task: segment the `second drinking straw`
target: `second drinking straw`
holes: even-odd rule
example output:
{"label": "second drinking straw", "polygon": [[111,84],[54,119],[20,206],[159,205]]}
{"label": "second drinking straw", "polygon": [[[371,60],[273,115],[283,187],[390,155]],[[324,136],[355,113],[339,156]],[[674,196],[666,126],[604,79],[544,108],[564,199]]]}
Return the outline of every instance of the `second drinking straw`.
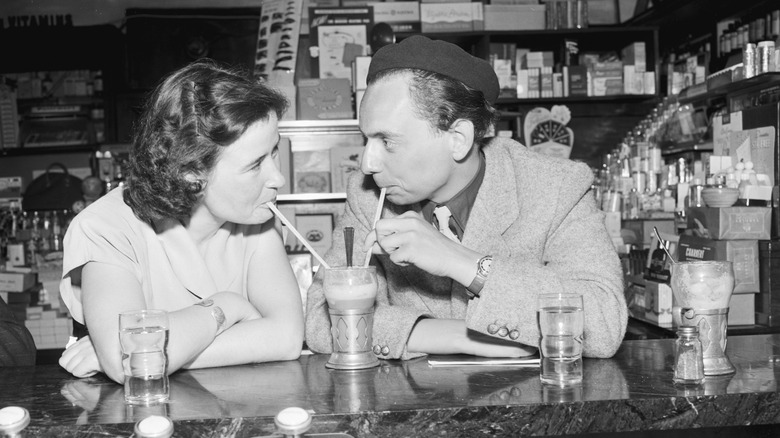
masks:
{"label": "second drinking straw", "polygon": [[308,242],[293,226],[288,219],[284,217],[274,204],[270,202],[267,204],[272,211],[289,229],[301,242],[321,264],[325,269],[330,269],[330,267],[318,253],[314,249]]}
{"label": "second drinking straw", "polygon": [[[378,203],[375,214],[373,223],[372,230],[375,228],[376,224],[381,217],[381,214],[383,206],[386,193],[386,188],[382,188],[380,192]],[[364,264],[365,268],[369,266],[370,260],[372,253],[371,249],[369,249],[366,255]]]}

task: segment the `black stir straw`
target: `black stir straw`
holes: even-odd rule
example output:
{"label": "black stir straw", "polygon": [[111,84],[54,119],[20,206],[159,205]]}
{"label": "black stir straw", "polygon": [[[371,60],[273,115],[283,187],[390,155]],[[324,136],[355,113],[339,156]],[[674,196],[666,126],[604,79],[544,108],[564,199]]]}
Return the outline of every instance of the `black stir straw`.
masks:
{"label": "black stir straw", "polygon": [[354,231],[354,227],[344,227],[344,234],[346,253],[346,267],[352,267],[353,251]]}

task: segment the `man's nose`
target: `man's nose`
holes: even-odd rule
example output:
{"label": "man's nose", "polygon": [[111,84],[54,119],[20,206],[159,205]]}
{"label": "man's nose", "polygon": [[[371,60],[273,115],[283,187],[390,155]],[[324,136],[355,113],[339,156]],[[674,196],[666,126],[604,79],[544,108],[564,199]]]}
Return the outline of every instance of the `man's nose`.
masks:
{"label": "man's nose", "polygon": [[361,161],[361,171],[368,176],[379,172],[381,168],[381,160],[378,153],[379,149],[378,141],[369,140],[366,144]]}

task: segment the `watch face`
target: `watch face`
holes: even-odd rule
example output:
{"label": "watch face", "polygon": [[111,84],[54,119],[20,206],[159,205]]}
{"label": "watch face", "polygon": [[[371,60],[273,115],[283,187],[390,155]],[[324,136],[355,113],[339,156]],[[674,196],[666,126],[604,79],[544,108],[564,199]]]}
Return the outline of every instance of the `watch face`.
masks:
{"label": "watch face", "polygon": [[479,269],[480,273],[482,273],[486,274],[490,272],[492,262],[492,258],[490,257],[485,257],[480,260],[479,265]]}

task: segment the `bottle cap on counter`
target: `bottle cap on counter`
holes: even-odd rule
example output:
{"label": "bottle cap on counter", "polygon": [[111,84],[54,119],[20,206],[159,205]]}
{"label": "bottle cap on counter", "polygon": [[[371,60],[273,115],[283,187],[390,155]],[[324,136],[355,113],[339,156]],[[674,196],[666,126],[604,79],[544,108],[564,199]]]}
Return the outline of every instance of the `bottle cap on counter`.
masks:
{"label": "bottle cap on counter", "polygon": [[300,435],[308,431],[311,426],[312,418],[306,410],[298,407],[292,407],[281,410],[275,417],[275,424],[277,428],[277,432],[286,435]]}
{"label": "bottle cap on counter", "polygon": [[11,406],[0,409],[0,432],[11,435],[15,434],[23,430],[30,422],[30,416],[28,410],[22,407]]}
{"label": "bottle cap on counter", "polygon": [[172,421],[167,417],[155,415],[151,415],[137,422],[134,429],[136,436],[144,438],[163,438],[172,437],[174,429]]}

